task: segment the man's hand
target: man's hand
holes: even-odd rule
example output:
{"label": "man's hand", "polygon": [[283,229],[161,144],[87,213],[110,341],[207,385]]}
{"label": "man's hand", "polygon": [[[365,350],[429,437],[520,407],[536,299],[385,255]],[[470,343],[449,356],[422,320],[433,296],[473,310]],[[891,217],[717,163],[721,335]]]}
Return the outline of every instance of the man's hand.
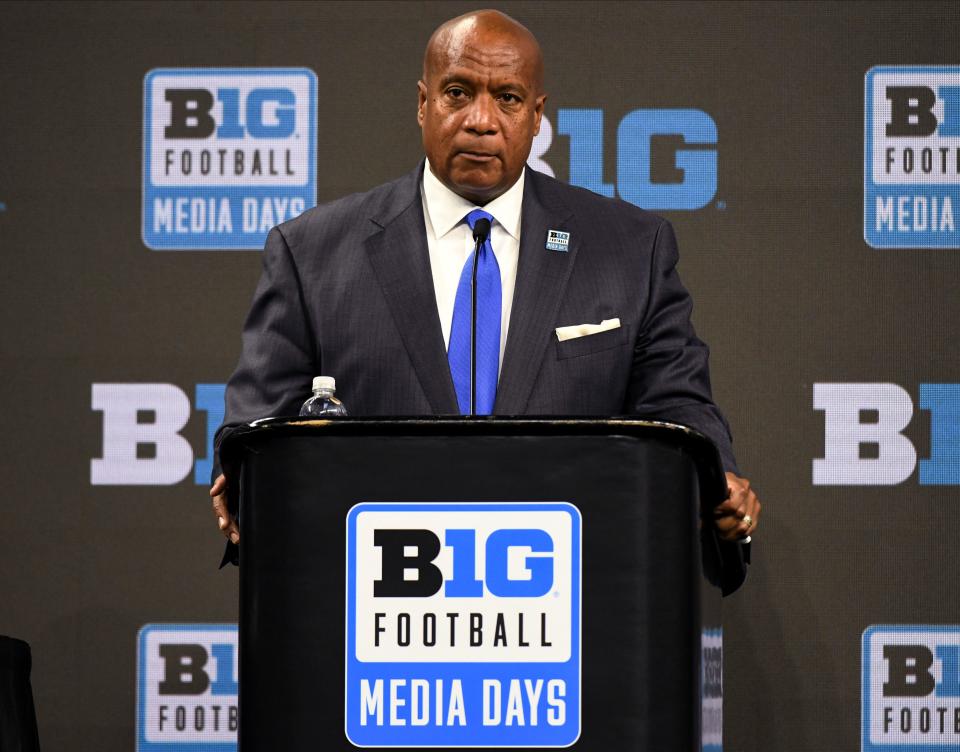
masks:
{"label": "man's hand", "polygon": [[749,480],[739,477],[727,471],[726,476],[729,492],[728,498],[714,510],[714,519],[720,538],[726,541],[737,541],[752,535],[756,530],[761,509],[761,505],[757,496],[751,488]]}
{"label": "man's hand", "polygon": [[239,542],[239,528],[237,522],[229,513],[227,507],[227,482],[225,477],[222,473],[216,479],[209,493],[212,498],[212,505],[213,511],[218,520],[218,527],[224,535],[235,544]]}

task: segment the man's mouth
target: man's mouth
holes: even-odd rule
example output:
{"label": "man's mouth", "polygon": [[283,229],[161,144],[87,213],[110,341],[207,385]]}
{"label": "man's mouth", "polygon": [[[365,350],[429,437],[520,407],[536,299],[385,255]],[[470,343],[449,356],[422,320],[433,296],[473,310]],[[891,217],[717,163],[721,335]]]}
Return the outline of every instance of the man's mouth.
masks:
{"label": "man's mouth", "polygon": [[496,154],[478,151],[462,150],[459,155],[469,160],[479,162],[488,162],[496,159]]}

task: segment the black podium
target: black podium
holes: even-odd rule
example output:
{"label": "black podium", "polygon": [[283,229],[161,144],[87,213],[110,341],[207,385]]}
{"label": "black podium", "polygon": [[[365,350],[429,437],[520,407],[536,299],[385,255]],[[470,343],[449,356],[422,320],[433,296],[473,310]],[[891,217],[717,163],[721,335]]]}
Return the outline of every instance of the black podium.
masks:
{"label": "black podium", "polygon": [[233,430],[221,443],[221,459],[238,492],[240,524],[240,752],[340,750],[386,746],[416,748],[494,747],[682,752],[720,747],[722,676],[721,588],[735,588],[744,577],[738,547],[718,542],[707,519],[726,489],[716,450],[706,438],[686,427],[638,420],[345,419],[276,421]]}

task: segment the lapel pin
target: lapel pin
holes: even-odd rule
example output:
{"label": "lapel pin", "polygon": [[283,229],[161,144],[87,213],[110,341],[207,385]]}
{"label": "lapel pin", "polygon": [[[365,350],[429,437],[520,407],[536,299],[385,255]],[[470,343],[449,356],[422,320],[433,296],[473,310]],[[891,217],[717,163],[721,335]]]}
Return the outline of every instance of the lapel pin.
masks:
{"label": "lapel pin", "polygon": [[551,229],[548,232],[545,248],[552,251],[565,252],[569,251],[570,233]]}

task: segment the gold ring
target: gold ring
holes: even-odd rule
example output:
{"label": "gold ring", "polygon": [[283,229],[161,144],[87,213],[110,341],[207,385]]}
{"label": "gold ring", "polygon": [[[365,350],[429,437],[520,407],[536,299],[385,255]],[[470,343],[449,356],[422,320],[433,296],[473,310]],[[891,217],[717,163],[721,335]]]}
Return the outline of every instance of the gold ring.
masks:
{"label": "gold ring", "polygon": [[753,518],[749,515],[745,515],[742,522],[746,523],[748,531],[753,525]]}

